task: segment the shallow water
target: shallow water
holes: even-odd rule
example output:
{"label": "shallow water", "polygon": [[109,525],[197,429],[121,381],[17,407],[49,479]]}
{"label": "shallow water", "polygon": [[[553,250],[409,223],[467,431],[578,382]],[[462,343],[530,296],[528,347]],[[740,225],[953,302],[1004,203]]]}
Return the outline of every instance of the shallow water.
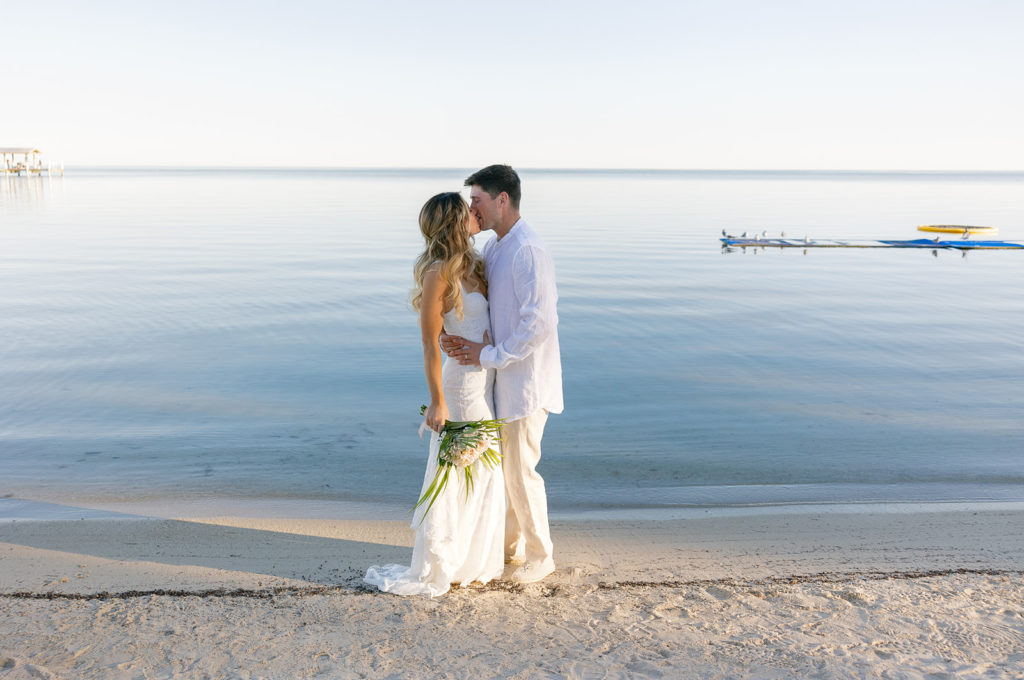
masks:
{"label": "shallow water", "polygon": [[[567,412],[549,420],[541,469],[555,511],[822,503],[1024,500],[1024,301],[1021,280],[1024,253],[1011,251],[838,250],[722,252],[721,229],[824,238],[918,238],[921,223],[992,224],[1006,240],[1024,240],[1024,174],[524,171],[524,215],[547,240],[557,266]],[[204,171],[70,170],[64,179],[0,177],[0,496],[97,502],[154,499],[308,499],[406,506],[417,496],[427,445],[416,438],[418,405],[426,400],[416,320],[405,301],[420,241],[415,221],[421,202],[436,192],[457,189],[468,171]]]}

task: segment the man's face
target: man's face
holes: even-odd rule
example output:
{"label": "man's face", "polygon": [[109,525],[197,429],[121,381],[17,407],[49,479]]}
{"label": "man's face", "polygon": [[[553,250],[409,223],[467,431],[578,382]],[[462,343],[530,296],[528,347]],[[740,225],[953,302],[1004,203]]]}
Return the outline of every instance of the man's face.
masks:
{"label": "man's face", "polygon": [[502,194],[492,199],[484,189],[476,185],[472,185],[470,195],[470,210],[477,218],[479,222],[481,230],[492,230],[499,224],[500,211],[499,204]]}

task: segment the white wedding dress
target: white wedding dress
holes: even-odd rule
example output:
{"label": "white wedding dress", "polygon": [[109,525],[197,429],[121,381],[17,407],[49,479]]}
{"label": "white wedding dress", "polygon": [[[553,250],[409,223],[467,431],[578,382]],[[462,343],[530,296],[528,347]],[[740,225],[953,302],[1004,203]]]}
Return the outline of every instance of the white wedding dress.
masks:
{"label": "white wedding dress", "polygon": [[[384,591],[400,595],[420,595],[437,596],[447,592],[453,583],[464,585],[474,581],[484,583],[501,577],[504,567],[505,492],[501,466],[490,469],[479,459],[472,466],[474,482],[468,497],[465,481],[457,468],[451,470],[448,484],[424,517],[426,502],[414,513],[412,528],[416,530],[411,566],[397,565],[373,566],[368,569],[363,581]],[[492,394],[494,371],[476,366],[464,366],[446,357],[442,369],[443,391],[452,421],[468,421],[494,418]],[[482,343],[484,331],[489,331],[488,300],[480,293],[469,293],[463,288],[463,319],[459,320],[453,310],[444,315],[444,327],[447,333]],[[421,496],[436,473],[440,440],[437,433],[432,432]]]}

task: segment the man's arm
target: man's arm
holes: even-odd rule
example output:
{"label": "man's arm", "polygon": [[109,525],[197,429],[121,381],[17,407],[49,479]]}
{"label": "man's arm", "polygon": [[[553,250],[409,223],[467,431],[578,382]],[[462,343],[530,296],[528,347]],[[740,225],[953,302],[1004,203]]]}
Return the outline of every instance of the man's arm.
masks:
{"label": "man's arm", "polygon": [[554,267],[550,255],[542,248],[535,246],[526,246],[517,253],[513,265],[513,284],[516,298],[519,302],[519,319],[511,335],[496,345],[480,345],[470,344],[467,360],[459,363],[477,363],[487,368],[503,368],[509,364],[526,358],[545,340],[554,332],[557,326],[557,292],[555,284]]}

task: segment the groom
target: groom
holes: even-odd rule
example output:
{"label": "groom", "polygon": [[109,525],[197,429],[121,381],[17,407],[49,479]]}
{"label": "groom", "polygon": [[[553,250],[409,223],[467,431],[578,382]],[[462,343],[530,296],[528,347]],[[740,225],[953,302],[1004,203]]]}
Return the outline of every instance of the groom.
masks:
{"label": "groom", "polygon": [[478,220],[481,230],[493,230],[497,236],[483,247],[493,338],[492,344],[476,343],[457,336],[440,335],[442,348],[459,363],[496,369],[494,392],[496,417],[503,420],[502,463],[507,501],[505,548],[506,562],[525,554],[524,562],[511,576],[511,580],[526,584],[543,579],[555,570],[548,521],[544,481],[535,469],[541,457],[541,441],[548,414],[563,412],[560,354],[557,332],[557,295],[553,262],[542,240],[520,216],[520,178],[508,165],[492,165],[476,172],[464,181],[471,191],[470,208]]}

